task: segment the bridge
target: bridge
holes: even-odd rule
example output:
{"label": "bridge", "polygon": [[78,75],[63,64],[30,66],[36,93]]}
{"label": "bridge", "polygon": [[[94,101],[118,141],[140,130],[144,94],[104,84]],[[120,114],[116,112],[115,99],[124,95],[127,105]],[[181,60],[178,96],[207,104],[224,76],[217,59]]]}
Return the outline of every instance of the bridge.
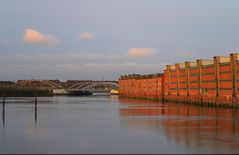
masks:
{"label": "bridge", "polygon": [[103,81],[83,80],[68,80],[64,82],[62,82],[58,80],[18,80],[14,85],[13,83],[13,87],[22,87],[41,88],[46,88],[53,91],[54,94],[63,94],[80,92],[97,93],[110,93],[111,90],[118,90],[119,88],[118,81]]}
{"label": "bridge", "polygon": [[84,82],[81,82],[74,84],[68,88],[66,89],[69,91],[80,90],[85,91],[98,92],[103,91],[107,91],[105,92],[112,90],[112,89],[117,90],[118,90],[119,86],[118,87],[118,82],[114,81],[88,81]]}
{"label": "bridge", "polygon": [[41,88],[56,89],[63,89],[64,87],[62,86],[60,81],[58,80],[19,80],[11,86],[16,87],[25,87],[23,88],[27,87],[36,88]]}

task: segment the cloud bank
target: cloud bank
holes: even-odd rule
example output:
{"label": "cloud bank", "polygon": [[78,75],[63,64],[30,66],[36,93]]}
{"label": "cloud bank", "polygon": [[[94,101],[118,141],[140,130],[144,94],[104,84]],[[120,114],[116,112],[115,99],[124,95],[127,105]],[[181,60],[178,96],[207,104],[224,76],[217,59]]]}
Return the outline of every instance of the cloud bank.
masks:
{"label": "cloud bank", "polygon": [[[165,66],[164,64],[157,62],[149,62],[151,63],[133,61],[125,59],[125,55],[121,54],[106,53],[102,54],[98,53],[65,53],[58,53],[57,55],[54,53],[31,53],[29,54],[19,53],[15,55],[9,54],[2,55],[0,58],[0,69],[1,75],[0,80],[8,79],[9,80],[27,79],[31,79],[32,77],[40,79],[58,79],[62,80],[73,79],[77,79],[102,80],[103,78],[109,80],[117,80],[121,75],[134,73],[141,74],[149,74],[153,73],[162,72]],[[13,62],[10,64],[7,62]]]}
{"label": "cloud bank", "polygon": [[86,32],[84,33],[79,35],[79,38],[82,40],[91,40],[95,39],[95,36],[93,34]]}
{"label": "cloud bank", "polygon": [[129,48],[128,51],[128,53],[127,53],[129,57],[146,57],[144,56],[148,57],[151,56],[156,53],[157,50],[153,48]]}
{"label": "cloud bank", "polygon": [[55,37],[51,35],[45,34],[42,33],[36,30],[32,29],[28,29],[24,30],[24,32],[23,41],[27,43],[31,43],[32,45],[32,43],[37,44],[39,43],[44,44],[48,44],[60,42],[58,41],[60,40]]}

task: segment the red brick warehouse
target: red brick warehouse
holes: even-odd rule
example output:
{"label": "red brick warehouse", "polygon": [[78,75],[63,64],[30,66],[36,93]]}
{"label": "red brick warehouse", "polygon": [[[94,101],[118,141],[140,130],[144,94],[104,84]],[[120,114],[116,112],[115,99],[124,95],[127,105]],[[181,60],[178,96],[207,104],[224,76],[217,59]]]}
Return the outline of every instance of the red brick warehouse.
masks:
{"label": "red brick warehouse", "polygon": [[196,61],[192,62],[177,63],[172,65],[166,65],[165,68],[164,73],[159,74],[141,75],[136,74],[123,76],[119,79],[119,92],[120,96],[127,97],[139,98],[144,99],[153,99],[169,101],[192,103],[208,104],[218,106],[229,106],[238,107],[239,85],[239,54],[234,53],[229,55],[231,57],[219,56],[215,56],[212,60],[208,60],[198,59]]}

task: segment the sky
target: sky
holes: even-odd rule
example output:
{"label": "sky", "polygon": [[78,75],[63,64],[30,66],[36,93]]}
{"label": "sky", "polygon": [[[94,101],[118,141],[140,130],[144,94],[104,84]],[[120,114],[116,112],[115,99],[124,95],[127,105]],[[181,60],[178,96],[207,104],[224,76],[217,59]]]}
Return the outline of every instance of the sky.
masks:
{"label": "sky", "polygon": [[239,1],[237,0],[40,0],[36,1],[32,0],[0,0],[0,80],[8,80],[15,81],[19,79],[58,79],[62,81],[67,80],[117,80],[121,75],[132,74],[151,74],[163,72],[166,64],[181,63],[187,61],[194,61],[197,59],[210,59],[214,56],[220,55],[227,56],[231,53],[237,53],[239,50]]}

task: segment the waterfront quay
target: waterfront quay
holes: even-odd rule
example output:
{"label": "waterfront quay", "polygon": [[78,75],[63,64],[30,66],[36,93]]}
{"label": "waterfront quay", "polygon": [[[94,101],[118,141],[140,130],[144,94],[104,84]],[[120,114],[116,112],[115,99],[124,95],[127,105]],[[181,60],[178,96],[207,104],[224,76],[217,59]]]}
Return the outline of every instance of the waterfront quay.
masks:
{"label": "waterfront quay", "polygon": [[233,53],[228,56],[216,56],[209,60],[199,59],[195,61],[187,61],[183,63],[178,63],[165,66],[165,69],[163,73],[152,74],[148,75],[140,75],[136,74],[128,75],[123,75],[119,80],[119,92],[120,96],[125,97],[137,98],[146,99],[151,99],[174,102],[187,103],[192,103],[196,104],[213,106],[222,107],[239,107],[239,54]]}

